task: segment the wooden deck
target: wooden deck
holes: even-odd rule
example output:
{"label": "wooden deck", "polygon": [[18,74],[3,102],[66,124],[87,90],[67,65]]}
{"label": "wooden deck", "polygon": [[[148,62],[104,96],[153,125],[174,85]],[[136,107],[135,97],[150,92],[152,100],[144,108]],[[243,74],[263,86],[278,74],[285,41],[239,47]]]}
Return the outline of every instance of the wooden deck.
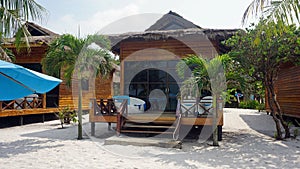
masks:
{"label": "wooden deck", "polygon": [[12,110],[6,110],[0,111],[0,117],[3,117],[18,116],[30,115],[37,114],[43,114],[54,113],[59,111],[58,108],[38,108],[34,109],[26,109],[14,110],[16,109]]}
{"label": "wooden deck", "polygon": [[[174,123],[176,119],[175,114],[169,114],[158,116],[156,115],[158,114],[146,114],[148,113],[140,114],[130,114],[129,112],[129,116],[128,114],[127,119],[132,121],[147,122],[153,122],[160,123],[158,122],[170,123]],[[184,125],[212,125],[212,117],[202,116],[204,117],[199,116],[201,117],[182,117],[181,120],[181,124]],[[99,116],[90,116],[90,122],[94,122],[111,123],[117,123],[117,115],[101,115]],[[222,115],[220,115],[218,121],[218,125],[224,126],[223,125],[223,119]]]}
{"label": "wooden deck", "polygon": [[[213,126],[213,121],[212,112],[204,113],[200,115],[195,115],[195,113],[190,109],[200,103],[195,103],[191,108],[187,108],[185,112],[181,110],[177,118],[175,112],[165,112],[161,113],[152,111],[148,111],[141,113],[132,113],[128,111],[127,100],[125,98],[118,108],[114,105],[114,100],[110,99],[105,100],[101,99],[100,102],[93,98],[92,102],[93,102],[89,115],[89,120],[91,123],[91,135],[94,136],[95,134],[95,123],[99,122],[102,123],[108,123],[108,128],[111,129],[111,123],[116,123],[116,134],[119,135],[122,133],[138,133],[143,135],[146,134],[166,134],[172,135],[173,139],[176,140],[180,138],[180,130],[181,126]],[[222,107],[217,108],[218,118],[216,122],[218,129],[218,139],[222,140],[223,113]]]}

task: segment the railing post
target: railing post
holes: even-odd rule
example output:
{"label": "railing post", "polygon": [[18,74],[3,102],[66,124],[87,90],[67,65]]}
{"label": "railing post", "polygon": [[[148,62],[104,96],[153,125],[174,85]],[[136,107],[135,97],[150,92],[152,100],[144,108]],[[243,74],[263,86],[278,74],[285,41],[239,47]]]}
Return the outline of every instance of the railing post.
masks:
{"label": "railing post", "polygon": [[0,101],[0,113],[2,110],[2,101]]}
{"label": "railing post", "polygon": [[46,94],[42,94],[42,106],[45,110],[46,108]]}
{"label": "railing post", "polygon": [[117,126],[116,133],[117,131],[117,136],[120,136],[121,131],[121,127],[122,121],[121,122],[122,118],[120,112],[118,112],[117,117]]}
{"label": "railing post", "polygon": [[112,99],[108,99],[107,101],[108,115],[111,115],[112,114],[111,110],[112,108],[112,104],[113,100]]}
{"label": "railing post", "polygon": [[125,103],[126,112],[125,110],[126,114],[126,118],[128,114],[128,100],[126,98],[126,105]]}
{"label": "railing post", "polygon": [[27,99],[28,98],[24,97],[23,106],[22,104],[23,109],[26,109]]}

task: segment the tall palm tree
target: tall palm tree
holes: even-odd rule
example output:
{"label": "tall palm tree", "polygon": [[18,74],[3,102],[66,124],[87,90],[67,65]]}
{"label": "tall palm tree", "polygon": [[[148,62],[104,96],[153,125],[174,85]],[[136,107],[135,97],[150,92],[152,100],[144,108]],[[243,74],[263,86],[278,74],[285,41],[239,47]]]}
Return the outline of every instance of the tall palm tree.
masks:
{"label": "tall palm tree", "polygon": [[266,19],[270,21],[272,20],[281,21],[284,23],[296,23],[296,22],[300,23],[300,15],[299,17],[300,9],[300,1],[298,0],[253,0],[244,13],[242,20],[243,24],[245,24],[250,17],[255,17],[255,18],[259,17],[268,18]]}
{"label": "tall palm tree", "polygon": [[[109,45],[108,41],[104,36],[98,35],[93,35],[89,36],[85,39],[79,39],[70,34],[66,34],[61,36],[50,44],[50,46],[46,56],[42,61],[43,69],[49,74],[54,76],[59,77],[61,71],[64,71],[63,77],[66,82],[66,84],[70,86],[72,81],[72,77],[79,80],[78,86],[79,90],[78,103],[78,139],[82,139],[82,105],[81,101],[82,95],[81,86],[81,82],[83,79],[87,79],[91,76],[94,76],[100,74],[104,76],[109,74],[112,68],[112,59],[107,49],[109,49]],[[93,48],[91,44],[97,44],[99,48]],[[75,73],[78,76],[74,76]]]}
{"label": "tall palm tree", "polygon": [[[21,44],[25,42],[27,47],[28,45],[29,47],[28,37],[30,34],[27,29],[24,23],[29,20],[37,21],[41,21],[43,17],[44,17],[46,13],[46,9],[39,4],[33,0],[1,0],[0,3],[0,45],[4,42],[4,38],[7,37],[11,37],[15,34],[15,42],[17,47],[19,48]],[[0,58],[4,60],[11,61],[10,55],[5,52],[7,51],[0,46]],[[21,40],[21,39],[22,37],[25,37]]]}

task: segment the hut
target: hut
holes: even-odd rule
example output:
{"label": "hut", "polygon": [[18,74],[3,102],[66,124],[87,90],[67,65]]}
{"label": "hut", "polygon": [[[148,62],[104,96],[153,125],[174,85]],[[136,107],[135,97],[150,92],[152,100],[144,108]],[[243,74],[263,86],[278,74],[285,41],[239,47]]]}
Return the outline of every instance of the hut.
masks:
{"label": "hut", "polygon": [[[65,80],[61,84],[49,92],[43,95],[40,95],[38,99],[39,103],[34,106],[25,106],[21,108],[20,107],[16,108],[14,105],[15,100],[10,101],[6,102],[0,102],[0,117],[19,116],[21,117],[25,115],[38,114],[42,114],[58,112],[60,108],[68,107],[72,108],[76,108],[76,99],[77,97],[76,90],[72,90],[72,88],[66,85]],[[25,23],[29,32],[32,36],[29,39],[30,50],[27,50],[27,48],[22,48],[18,52],[14,43],[15,39],[11,38],[6,40],[4,46],[9,49],[14,53],[15,57],[15,63],[30,69],[43,73],[41,62],[45,56],[47,52],[50,43],[60,35],[38,25],[34,23],[30,22]],[[112,96],[113,83],[116,83],[117,76],[112,81],[114,72],[119,70],[118,65],[114,65],[114,69],[108,79],[104,80],[98,77],[95,83],[86,83],[85,88],[86,90],[83,91],[85,98],[86,96],[83,109],[88,110],[89,98],[93,97],[100,98],[108,98]],[[89,87],[97,88],[96,96],[91,96],[89,91]],[[31,98],[27,97],[23,100],[29,100],[33,98]],[[59,77],[63,79],[63,76]],[[63,71],[60,73],[63,74]]]}
{"label": "hut", "polygon": [[[176,66],[179,61],[190,54],[195,54],[207,58],[212,58],[229,50],[222,42],[235,34],[239,30],[235,29],[205,29],[191,22],[174,12],[170,11],[161,18],[155,23],[143,32],[127,33],[115,35],[109,35],[112,45],[112,51],[120,56],[121,65],[120,76],[120,91],[121,95],[125,95],[143,100],[145,104],[144,108],[146,117],[142,117],[142,115],[130,115],[130,110],[116,114],[103,112],[99,106],[94,102],[90,115],[90,121],[92,124],[92,134],[94,134],[95,122],[100,122],[117,123],[117,133],[160,133],[156,130],[150,130],[158,127],[152,125],[163,124],[182,125],[197,126],[212,125],[212,119],[211,115],[205,115],[201,116],[195,115],[190,116],[188,113],[179,120],[175,110],[178,108],[178,95],[180,92],[180,87],[183,82],[178,76],[176,72]],[[219,139],[221,139],[221,133],[223,122],[223,116],[219,111],[218,128],[220,132]],[[151,125],[145,126],[145,121],[151,119],[150,115],[157,117],[151,121]],[[133,120],[135,128],[126,127],[126,124],[131,123]],[[157,113],[163,111],[158,117]],[[122,106],[120,110],[126,110]],[[143,127],[138,125],[143,123]]]}
{"label": "hut", "polygon": [[[18,52],[14,44],[15,38],[6,39],[5,44],[4,42],[4,47],[10,49],[14,53],[15,57],[15,63],[17,64],[38,72],[42,72],[41,60],[44,56],[48,48],[49,43],[54,39],[59,36],[59,35],[51,31],[40,26],[30,22],[26,22],[25,24],[27,27],[29,32],[32,36],[29,39],[30,50],[27,50],[27,48],[22,48]],[[29,100],[31,100],[34,98],[27,97],[23,98],[24,106],[20,107],[16,107],[15,104],[16,100],[9,101],[5,102],[0,102],[0,106],[1,108],[0,113],[0,117],[18,116],[22,117],[23,115],[40,114],[50,113],[57,112],[57,108],[59,97],[59,87],[57,87],[52,90],[46,94],[41,95],[37,98],[38,104],[29,104]]]}

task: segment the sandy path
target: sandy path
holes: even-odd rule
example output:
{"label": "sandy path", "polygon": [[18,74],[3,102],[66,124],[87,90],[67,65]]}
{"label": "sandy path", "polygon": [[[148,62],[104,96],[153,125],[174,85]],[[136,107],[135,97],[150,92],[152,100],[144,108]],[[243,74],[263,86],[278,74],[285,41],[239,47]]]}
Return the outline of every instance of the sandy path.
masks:
{"label": "sandy path", "polygon": [[2,129],[0,129],[0,168],[74,168],[143,168],[169,168],[173,169],[180,168],[279,168],[300,168],[300,140],[278,141],[274,141],[271,137],[274,133],[274,128],[272,119],[264,113],[259,113],[252,110],[248,110],[226,109],[224,113],[225,126],[224,127],[224,138],[219,147],[212,147],[205,143],[198,143],[201,141],[187,142],[183,144],[183,149],[169,149],[154,147],[121,146],[117,145],[103,146],[104,139],[113,134],[112,132],[107,132],[105,124],[97,124],[97,131],[101,131],[97,138],[89,139],[85,139],[80,141],[76,139],[77,131],[76,126],[70,126],[65,129],[59,129],[59,121],[52,121],[44,123],[39,123]]}

